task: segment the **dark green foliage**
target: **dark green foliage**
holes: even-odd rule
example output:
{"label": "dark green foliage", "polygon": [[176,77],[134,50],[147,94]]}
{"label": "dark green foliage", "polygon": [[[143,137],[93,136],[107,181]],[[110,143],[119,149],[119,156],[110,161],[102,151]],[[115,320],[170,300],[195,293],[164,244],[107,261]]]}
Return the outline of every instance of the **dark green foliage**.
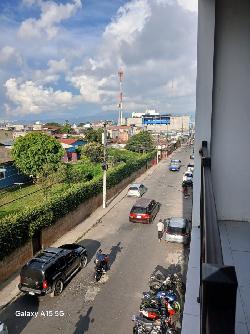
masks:
{"label": "dark green foliage", "polygon": [[84,133],[85,137],[85,140],[90,143],[91,142],[96,142],[101,144],[102,142],[102,136],[103,130],[104,129],[100,128],[96,130],[92,128],[87,128],[89,129],[86,129]]}
{"label": "dark green foliage", "polygon": [[147,131],[143,131],[139,133],[132,136],[128,141],[128,142],[125,147],[128,150],[136,152],[143,153],[154,150],[154,145],[152,135]]}
{"label": "dark green foliage", "polygon": [[[42,230],[43,228],[54,224],[57,220],[76,208],[82,203],[90,198],[95,196],[102,192],[102,174],[98,174],[98,170],[95,170],[96,175],[92,180],[85,182],[80,182],[73,184],[63,193],[56,194],[43,203],[32,208],[23,211],[17,214],[6,216],[0,220],[0,260],[12,252],[13,250],[22,245],[34,235],[38,231]],[[130,159],[126,162],[121,163],[116,167],[107,171],[107,187],[110,188],[117,184],[150,161],[155,153],[151,151],[151,153],[140,155],[139,158],[134,156],[134,159]]]}
{"label": "dark green foliage", "polygon": [[103,161],[103,156],[104,152],[103,145],[99,143],[95,142],[90,142],[82,147],[81,150],[81,154],[86,157],[93,163],[99,163]]}
{"label": "dark green foliage", "polygon": [[12,148],[11,153],[14,159],[16,165],[24,174],[36,176],[40,172],[42,171],[44,165],[49,164],[50,166],[54,166],[56,171],[59,164],[64,153],[64,151],[60,143],[54,138],[43,133],[32,132],[22,137],[17,138]]}

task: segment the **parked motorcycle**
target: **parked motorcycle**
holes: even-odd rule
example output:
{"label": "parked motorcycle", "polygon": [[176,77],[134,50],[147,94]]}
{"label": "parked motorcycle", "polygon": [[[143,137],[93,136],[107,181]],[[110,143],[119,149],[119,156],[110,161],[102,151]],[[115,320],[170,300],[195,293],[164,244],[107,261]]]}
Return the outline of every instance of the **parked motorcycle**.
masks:
{"label": "parked motorcycle", "polygon": [[164,334],[162,333],[169,334],[176,334],[176,331],[167,324],[164,319],[150,320],[146,319],[140,315],[134,315],[131,320],[135,322],[134,328],[133,326],[133,334]]}
{"label": "parked motorcycle", "polygon": [[185,285],[182,281],[182,279],[180,275],[176,274],[173,274],[166,277],[165,277],[161,275],[154,275],[150,277],[149,286],[150,284],[150,290],[154,292],[156,292],[162,290],[174,290],[178,292],[179,294],[184,295],[185,293]]}
{"label": "parked motorcycle", "polygon": [[153,298],[159,299],[163,298],[166,299],[171,302],[180,300],[180,296],[179,295],[176,291],[170,290],[162,290],[164,291],[159,291],[155,293],[149,292],[144,292],[143,295],[142,301],[150,299],[155,299]]}

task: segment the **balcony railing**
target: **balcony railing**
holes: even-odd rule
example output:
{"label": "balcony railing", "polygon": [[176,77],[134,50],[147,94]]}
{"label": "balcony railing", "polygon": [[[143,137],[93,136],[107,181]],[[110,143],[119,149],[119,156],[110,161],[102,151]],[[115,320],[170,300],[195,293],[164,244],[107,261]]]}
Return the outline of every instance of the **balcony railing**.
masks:
{"label": "balcony railing", "polygon": [[201,185],[200,208],[200,234],[201,245],[200,268],[200,296],[199,296],[201,320],[201,334],[235,334],[235,320],[236,306],[237,286],[238,286],[235,267],[224,265],[221,242],[212,183],[211,168],[211,158],[208,154],[207,142],[203,140],[200,152],[201,156]]}

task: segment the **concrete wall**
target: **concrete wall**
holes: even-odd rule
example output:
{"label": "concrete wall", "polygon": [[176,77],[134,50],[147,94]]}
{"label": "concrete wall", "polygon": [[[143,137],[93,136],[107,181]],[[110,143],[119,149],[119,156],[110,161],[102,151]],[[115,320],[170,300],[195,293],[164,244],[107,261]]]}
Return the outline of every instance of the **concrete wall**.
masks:
{"label": "concrete wall", "polygon": [[8,278],[16,271],[24,265],[33,255],[32,242],[30,241],[23,246],[17,249],[7,257],[4,260],[0,261],[0,283],[7,279]]}
{"label": "concrete wall", "polygon": [[250,143],[250,104],[249,100],[250,94],[250,0],[244,0],[237,1],[233,0],[222,0],[216,2],[215,56],[214,54],[214,84],[213,105],[212,128],[211,154],[212,160],[212,173],[218,219],[223,220],[243,220],[250,221],[250,184],[249,179],[250,151],[249,147]]}
{"label": "concrete wall", "polygon": [[[44,248],[50,245],[85,219],[93,213],[102,203],[102,194],[100,194],[92,198],[79,205],[78,208],[57,221],[56,223],[49,227],[45,229],[41,232],[41,243],[43,248]],[[0,261],[0,283],[7,279],[11,275],[22,267],[33,255],[32,242],[30,241],[22,247],[16,250],[2,261]],[[139,170],[135,172],[118,184],[107,191],[107,199],[113,198],[116,194],[120,192],[129,184],[146,171],[146,165]],[[149,164],[150,167],[153,164]]]}

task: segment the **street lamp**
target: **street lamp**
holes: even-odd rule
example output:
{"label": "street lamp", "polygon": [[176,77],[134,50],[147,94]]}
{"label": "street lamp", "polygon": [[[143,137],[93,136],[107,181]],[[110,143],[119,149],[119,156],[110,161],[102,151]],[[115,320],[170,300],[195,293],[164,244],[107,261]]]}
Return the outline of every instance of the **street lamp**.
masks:
{"label": "street lamp", "polygon": [[103,208],[106,208],[106,185],[107,171],[108,167],[106,159],[106,151],[107,139],[107,135],[106,122],[104,122],[103,127],[104,125],[104,130],[102,134],[102,143],[104,148],[103,155],[103,162],[102,166],[103,172]]}

